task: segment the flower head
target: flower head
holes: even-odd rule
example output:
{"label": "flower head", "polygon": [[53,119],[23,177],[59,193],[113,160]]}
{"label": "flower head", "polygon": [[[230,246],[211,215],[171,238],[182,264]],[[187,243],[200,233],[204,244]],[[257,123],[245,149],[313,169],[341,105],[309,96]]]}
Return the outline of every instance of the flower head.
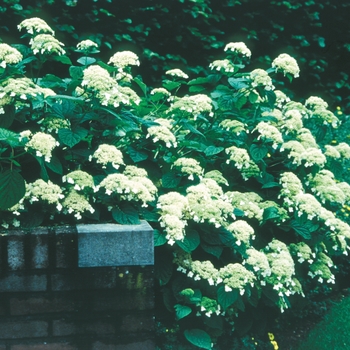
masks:
{"label": "flower head", "polygon": [[30,140],[29,140],[25,146],[25,150],[31,149],[35,151],[37,157],[44,157],[46,162],[50,162],[51,161],[52,153],[53,149],[60,144],[51,135],[40,132],[34,134]]}
{"label": "flower head", "polygon": [[229,154],[229,160],[226,162],[232,161],[236,167],[237,169],[248,168],[249,168],[250,164],[250,157],[246,149],[242,148],[239,148],[235,146],[231,146],[224,151],[228,154]]}
{"label": "flower head", "polygon": [[64,176],[63,177],[62,181],[70,184],[73,186],[75,191],[80,191],[86,188],[90,189],[94,188],[94,181],[92,176],[86,172],[80,170],[76,170],[76,171],[71,172]]}
{"label": "flower head", "polygon": [[118,169],[120,165],[124,164],[123,160],[123,156],[121,152],[115,146],[106,144],[101,144],[93,154],[90,159],[95,159],[98,164],[102,164],[103,168],[105,168],[109,162],[115,169]]}
{"label": "flower head", "polygon": [[81,51],[94,51],[97,47],[98,49],[98,44],[89,39],[81,41],[77,45],[77,49]]}
{"label": "flower head", "polygon": [[116,53],[109,59],[108,64],[112,64],[122,70],[126,67],[130,65],[135,65],[139,66],[140,62],[138,56],[134,53],[130,51],[121,51],[123,52],[118,52]]}
{"label": "flower head", "polygon": [[59,55],[65,54],[65,50],[61,47],[65,45],[64,44],[60,42],[50,34],[39,34],[30,40],[31,49],[32,49],[34,54],[50,54],[55,53]]}
{"label": "flower head", "polygon": [[5,68],[7,64],[9,64],[13,65],[19,63],[23,58],[22,54],[16,49],[6,44],[2,43],[0,45],[0,67],[1,67]]}
{"label": "flower head", "polygon": [[300,70],[296,60],[294,58],[287,54],[281,54],[276,58],[274,59],[272,63],[272,67],[275,68],[276,72],[280,69],[282,71],[284,75],[289,74],[293,75],[295,78],[300,76],[299,75]]}
{"label": "flower head", "polygon": [[230,43],[226,45],[224,51],[230,51],[234,53],[240,54],[249,58],[251,57],[251,52],[243,42],[236,42],[234,43]]}
{"label": "flower head", "polygon": [[225,72],[234,72],[235,70],[235,68],[231,61],[227,59],[223,59],[225,60],[216,60],[209,64],[209,68],[219,71],[223,70]]}
{"label": "flower head", "polygon": [[165,72],[165,74],[180,78],[187,79],[189,78],[189,76],[181,70],[176,68],[177,69],[172,69]]}
{"label": "flower head", "polygon": [[43,20],[39,18],[33,17],[35,18],[25,19],[16,27],[20,30],[24,28],[26,29],[29,34],[45,33],[49,33],[54,36],[54,32],[48,24]]}
{"label": "flower head", "polygon": [[219,275],[223,282],[228,287],[227,291],[234,289],[238,289],[242,292],[248,284],[254,283],[256,279],[255,275],[251,271],[247,270],[244,266],[238,263],[233,264],[229,264],[219,270]]}
{"label": "flower head", "polygon": [[95,90],[99,92],[103,92],[111,90],[116,84],[115,80],[112,78],[107,70],[97,65],[91,65],[84,69],[83,76],[83,80],[81,85],[93,90]]}
{"label": "flower head", "polygon": [[74,190],[71,190],[65,198],[62,204],[63,208],[63,211],[69,213],[74,213],[74,215],[78,220],[82,218],[81,214],[87,211],[91,212],[89,213],[94,213],[94,209],[90,204],[86,196]]}
{"label": "flower head", "polygon": [[237,220],[228,226],[227,229],[232,232],[235,238],[237,239],[236,244],[239,245],[242,243],[246,244],[244,245],[248,245],[250,244],[250,240],[255,238],[254,231],[254,230],[246,221],[242,220]]}
{"label": "flower head", "polygon": [[166,147],[170,148],[171,147],[177,147],[177,143],[175,135],[170,131],[170,127],[172,126],[168,124],[168,126],[164,125],[158,125],[152,126],[147,129],[148,132],[147,137],[152,137],[154,143],[161,141],[165,143]]}
{"label": "flower head", "polygon": [[252,87],[262,86],[266,89],[264,90],[272,90],[275,88],[274,87],[272,83],[272,79],[271,79],[266,71],[262,69],[254,69],[250,74],[250,78],[252,81],[251,86],[252,84]]}
{"label": "flower head", "polygon": [[203,172],[203,170],[198,161],[192,158],[178,158],[174,163],[174,167],[182,173],[183,173],[190,176],[190,180],[191,178],[192,180],[194,175],[198,176],[202,176]]}
{"label": "flower head", "polygon": [[61,188],[57,185],[54,184],[50,181],[46,182],[41,179],[39,179],[34,182],[27,184],[25,197],[28,198],[31,203],[37,201],[41,200],[46,202],[49,204],[56,204],[56,206],[60,211],[61,207],[60,200],[64,198]]}

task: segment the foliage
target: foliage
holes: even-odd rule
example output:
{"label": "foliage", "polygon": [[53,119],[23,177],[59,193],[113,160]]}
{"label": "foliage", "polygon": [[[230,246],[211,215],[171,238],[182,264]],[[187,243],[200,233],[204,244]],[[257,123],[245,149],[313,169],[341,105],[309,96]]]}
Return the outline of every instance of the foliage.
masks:
{"label": "foliage", "polygon": [[[0,202],[2,227],[27,227],[65,222],[98,222],[113,221],[123,224],[137,224],[142,217],[154,226],[156,253],[156,274],[163,293],[165,307],[177,321],[182,337],[196,348],[229,348],[224,344],[232,333],[244,339],[246,349],[254,349],[255,343],[244,335],[251,330],[264,326],[267,310],[286,310],[317,285],[333,287],[335,279],[334,258],[343,255],[349,250],[350,226],[334,214],[350,202],[350,185],[340,181],[343,161],[350,158],[350,146],[343,142],[329,146],[324,142],[341,123],[320,97],[312,96],[302,102],[292,101],[284,92],[274,89],[279,81],[299,77],[299,65],[289,54],[278,55],[269,69],[244,70],[252,52],[241,42],[227,44],[224,49],[227,56],[210,64],[210,75],[189,79],[190,72],[175,68],[166,71],[162,86],[148,87],[139,76],[133,76],[132,70],[140,64],[138,56],[129,50],[117,52],[106,63],[97,59],[98,47],[92,39],[79,42],[76,47],[78,58],[72,61],[50,27],[42,20],[36,18],[23,21],[19,26],[30,46],[0,44],[0,163]],[[49,70],[53,61],[67,67],[67,76],[62,79]]]}

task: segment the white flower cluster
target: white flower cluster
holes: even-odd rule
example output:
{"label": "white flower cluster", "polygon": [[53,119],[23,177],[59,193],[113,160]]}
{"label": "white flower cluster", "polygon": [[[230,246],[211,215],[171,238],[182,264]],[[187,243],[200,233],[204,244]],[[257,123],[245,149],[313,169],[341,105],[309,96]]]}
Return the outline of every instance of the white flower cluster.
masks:
{"label": "white flower cluster", "polygon": [[237,169],[248,168],[250,167],[250,162],[251,160],[249,155],[246,149],[242,148],[239,148],[235,146],[231,146],[224,151],[228,154],[229,154],[229,159],[225,161],[228,165],[230,161],[234,162],[234,164]]}
{"label": "white flower cluster", "polygon": [[153,185],[152,181],[145,177],[133,176],[121,174],[110,174],[105,178],[103,179],[99,185],[95,190],[98,190],[102,188],[105,190],[105,194],[109,196],[116,195],[122,200],[133,201],[142,201],[142,206],[147,207],[147,203],[155,200],[155,195],[157,192],[157,188]]}
{"label": "white flower cluster", "polygon": [[190,78],[189,77],[188,75],[181,70],[177,68],[176,69],[172,69],[165,72],[165,74],[175,77],[186,79]]}
{"label": "white flower cluster", "polygon": [[272,80],[266,71],[262,69],[254,69],[250,74],[250,78],[252,81],[251,86],[254,87],[263,86],[265,90],[274,90],[274,86],[273,85]]}
{"label": "white flower cluster", "polygon": [[162,95],[169,98],[171,95],[171,93],[167,90],[164,88],[155,88],[150,91],[151,96],[152,95],[158,95],[156,94]]}
{"label": "white flower cluster", "polygon": [[120,165],[124,165],[123,157],[122,153],[113,145],[103,144],[101,144],[89,159],[90,160],[95,159],[98,164],[102,164],[102,167],[105,168],[109,163],[116,169],[118,169]]}
{"label": "white flower cluster", "polygon": [[30,149],[34,150],[37,157],[44,157],[45,161],[49,163],[51,161],[52,153],[53,149],[60,144],[57,142],[55,138],[48,134],[40,132],[38,132],[32,136],[30,140],[26,143],[25,148],[26,150]]}
{"label": "white flower cluster", "polygon": [[327,110],[328,105],[324,100],[319,97],[314,96],[310,96],[305,102],[305,106],[310,109],[310,117],[313,118],[317,118],[321,120],[324,125],[328,125],[328,124],[332,125],[333,128],[336,128],[339,124],[339,120],[331,111]]}
{"label": "white flower cluster", "polygon": [[170,107],[167,111],[167,113],[172,113],[172,115],[176,115],[174,112],[180,111],[184,111],[193,115],[195,120],[197,119],[198,115],[202,113],[206,113],[213,117],[213,109],[212,100],[207,95],[201,94],[190,96],[185,96],[176,100]]}
{"label": "white flower cluster", "polygon": [[154,143],[161,141],[165,143],[166,147],[170,148],[171,147],[177,148],[177,143],[175,135],[171,132],[172,125],[170,120],[160,118],[155,120],[155,122],[159,123],[161,125],[158,125],[152,126],[147,129],[148,133],[145,138],[152,137]]}
{"label": "white flower cluster", "polygon": [[41,179],[39,179],[32,183],[27,184],[25,198],[29,199],[30,203],[41,201],[47,202],[49,204],[55,204],[58,211],[62,211],[62,205],[59,201],[64,198],[64,196],[61,189],[58,185],[54,184],[50,181],[46,182]]}
{"label": "white flower cluster", "polygon": [[127,105],[131,105],[133,103],[137,105],[141,102],[141,100],[139,96],[135,93],[135,91],[130,88],[125,86],[115,85],[112,89],[107,91],[101,92],[102,98],[101,104],[104,105],[110,105],[116,108],[121,104]]}
{"label": "white flower cluster", "polygon": [[243,192],[234,191],[230,192],[226,192],[226,195],[233,207],[243,211],[244,215],[249,218],[255,218],[259,221],[261,221],[263,216],[263,209],[259,206],[263,199],[255,192]]}
{"label": "white flower cluster", "polygon": [[7,64],[13,65],[19,63],[23,58],[22,54],[16,49],[4,43],[0,43],[0,67],[5,68]]}
{"label": "white flower cluster", "polygon": [[273,143],[271,148],[277,149],[278,146],[283,143],[283,138],[281,132],[274,126],[266,122],[263,121],[258,123],[258,124],[254,130],[256,130],[261,134],[258,136],[258,140],[262,138],[267,141],[269,141]]}
{"label": "white flower cluster", "polygon": [[40,126],[41,131],[50,133],[53,132],[58,133],[59,128],[60,129],[70,129],[71,125],[69,120],[68,119],[64,119],[52,116],[47,116],[49,117],[44,118],[37,123],[41,125]]}
{"label": "white flower cluster", "polygon": [[225,47],[224,51],[231,51],[231,52],[240,54],[249,58],[251,57],[251,52],[243,42],[235,42],[233,43],[228,43]]}
{"label": "white flower cluster", "polygon": [[34,17],[29,19],[24,20],[17,26],[18,30],[23,30],[21,29],[25,28],[29,34],[45,33],[49,33],[54,36],[54,32],[48,24],[43,20],[39,18]]}
{"label": "white flower cluster", "polygon": [[74,171],[69,173],[62,178],[62,182],[66,182],[69,184],[73,185],[74,190],[77,191],[81,191],[85,189],[94,189],[94,182],[93,177],[88,173],[80,170],[76,170]]}
{"label": "white flower cluster", "polygon": [[299,77],[300,70],[296,60],[294,58],[287,54],[280,54],[278,57],[273,60],[272,65],[276,72],[280,70],[282,71],[284,75],[289,74],[293,75],[295,77],[293,78]]}
{"label": "white flower cluster", "polygon": [[63,212],[71,214],[74,213],[74,217],[79,220],[82,219],[82,215],[85,211],[89,211],[90,213],[94,213],[95,209],[91,206],[87,198],[84,194],[79,193],[75,190],[73,189],[69,191],[70,192],[66,196],[62,204],[63,208]]}
{"label": "white flower cluster", "polygon": [[280,181],[279,181],[282,187],[279,197],[283,197],[284,203],[286,205],[290,212],[294,212],[295,201],[295,197],[301,193],[305,193],[304,192],[303,186],[300,180],[296,175],[291,172],[285,172],[281,174]]}
{"label": "white flower cluster", "polygon": [[221,122],[220,123],[219,125],[227,131],[232,131],[230,132],[236,133],[237,137],[241,132],[245,132],[246,126],[245,124],[239,121],[230,119],[226,119]]}
{"label": "white flower cluster", "polygon": [[161,215],[160,220],[160,224],[164,229],[166,233],[166,237],[168,241],[168,244],[173,245],[177,239],[180,241],[184,239],[185,235],[185,227],[187,223],[185,219],[186,213],[188,210],[188,203],[187,198],[183,196],[177,192],[170,192],[160,196],[158,199],[157,207],[160,211]]}
{"label": "white flower cluster", "polygon": [[243,262],[242,264],[252,270],[259,276],[266,277],[271,275],[271,269],[266,254],[253,248],[250,248],[246,250],[247,257]]}
{"label": "white flower cluster", "polygon": [[304,242],[300,242],[296,244],[293,243],[289,245],[289,249],[292,255],[295,255],[299,263],[302,263],[306,261],[310,264],[312,264],[313,263],[316,256],[316,254],[312,252],[311,248]]}
{"label": "white flower cluster", "polygon": [[232,291],[234,289],[238,289],[241,295],[243,295],[247,286],[249,285],[253,287],[256,280],[254,273],[248,270],[242,265],[238,263],[230,264],[225,266],[219,270],[219,277],[222,282],[225,286],[225,291],[228,292]]}
{"label": "white flower cluster", "polygon": [[188,175],[190,180],[194,180],[194,175],[199,177],[201,178],[203,174],[203,170],[199,163],[196,159],[190,158],[179,158],[174,162],[173,167],[182,173]]}
{"label": "white flower cluster", "polygon": [[225,60],[216,60],[209,64],[209,68],[213,70],[214,69],[218,71],[224,70],[222,71],[226,72],[234,72],[235,70],[235,68],[231,61],[227,59],[223,59]]}
{"label": "white flower cluster", "polygon": [[206,221],[218,227],[225,225],[226,220],[229,218],[234,218],[233,214],[233,207],[223,192],[220,186],[212,179],[202,179],[198,185],[192,186],[187,189],[187,195],[186,197],[188,201],[189,211],[189,217],[193,219],[196,222],[204,222]]}
{"label": "white flower cluster", "polygon": [[240,246],[242,243],[246,246],[250,246],[250,241],[255,239],[255,234],[254,230],[246,221],[242,220],[237,220],[229,225],[227,228],[229,231],[233,233],[233,235],[236,239],[236,245]]}
{"label": "white flower cluster", "polygon": [[274,92],[276,97],[276,101],[275,104],[277,108],[282,109],[285,104],[290,101],[290,99],[286,94],[279,90],[275,90]]}
{"label": "white flower cluster", "polygon": [[123,72],[125,68],[131,65],[135,65],[139,67],[140,63],[138,56],[134,53],[130,51],[121,51],[123,52],[118,52],[113,55],[108,62],[108,64],[112,64],[119,69],[119,72]]}
{"label": "white flower cluster", "polygon": [[303,128],[303,124],[302,117],[301,113],[297,110],[294,110],[290,109],[292,110],[287,110],[283,115],[283,123],[281,126],[282,130],[285,130],[286,134],[293,133],[297,132]]}
{"label": "white flower cluster", "polygon": [[82,86],[86,86],[86,88],[94,90],[98,92],[102,92],[111,90],[115,85],[115,80],[112,78],[107,70],[97,65],[91,65],[84,70],[83,75],[83,80],[81,84]]}
{"label": "white flower cluster", "polygon": [[65,55],[65,50],[61,47],[65,45],[59,41],[50,34],[39,34],[32,38],[29,43],[30,44],[34,54],[35,55],[39,53],[43,55],[43,54],[48,53],[46,54],[56,53],[59,55]]}
{"label": "white flower cluster", "polygon": [[334,146],[336,150],[340,153],[341,157],[345,158],[346,159],[350,159],[350,147],[347,143],[343,142],[342,142],[335,146]]}
{"label": "white flower cluster", "polygon": [[88,51],[93,49],[98,48],[98,44],[89,39],[81,41],[77,45],[77,49],[81,51]]}
{"label": "white flower cluster", "polygon": [[295,196],[295,202],[298,212],[298,216],[301,216],[302,214],[306,214],[308,219],[311,220],[316,217],[318,216],[318,215],[321,211],[322,206],[319,202],[312,194],[304,193],[299,193],[299,194]]}
{"label": "white flower cluster", "polygon": [[301,144],[306,148],[304,149],[311,148],[316,148],[317,150],[318,146],[317,143],[314,137],[310,131],[310,130],[306,128],[303,128],[299,130],[296,136],[296,139],[301,142]]}

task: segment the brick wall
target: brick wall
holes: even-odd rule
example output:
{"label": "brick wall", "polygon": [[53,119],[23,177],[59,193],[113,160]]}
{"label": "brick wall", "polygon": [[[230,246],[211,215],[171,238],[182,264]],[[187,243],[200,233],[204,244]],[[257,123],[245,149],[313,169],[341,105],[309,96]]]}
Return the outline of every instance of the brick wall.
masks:
{"label": "brick wall", "polygon": [[0,234],[0,350],[149,350],[154,349],[154,311],[153,266],[82,267],[78,267],[78,236],[76,228],[67,226],[53,229],[47,228],[40,228],[27,232],[12,230]]}

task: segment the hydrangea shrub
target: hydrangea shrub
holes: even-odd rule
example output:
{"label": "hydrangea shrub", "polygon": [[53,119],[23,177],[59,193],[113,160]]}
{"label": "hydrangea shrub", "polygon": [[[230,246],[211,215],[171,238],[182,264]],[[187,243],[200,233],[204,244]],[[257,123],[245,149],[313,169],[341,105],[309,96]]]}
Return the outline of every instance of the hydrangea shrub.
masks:
{"label": "hydrangea shrub", "polygon": [[[98,47],[91,39],[78,43],[76,51],[83,54],[74,65],[54,36],[54,31],[42,20],[36,18],[23,21],[18,28],[27,30],[30,48],[0,44],[0,224],[5,228],[69,222],[100,222],[113,221],[123,224],[137,224],[142,217],[154,226],[156,253],[156,274],[164,293],[164,304],[184,330],[184,337],[195,346],[207,349],[219,347],[220,336],[230,334],[254,310],[273,305],[282,312],[290,307],[297,296],[304,297],[306,286],[333,285],[335,281],[334,257],[349,254],[350,226],[337,215],[338,210],[350,204],[350,187],[334,169],[340,169],[344,161],[350,158],[350,145],[343,143],[326,145],[322,140],[341,124],[321,98],[312,95],[303,102],[291,100],[284,92],[273,89],[276,79],[299,77],[298,63],[286,53],[278,56],[268,70],[258,69],[245,72],[245,65],[252,54],[244,43],[230,43],[225,47],[226,57],[210,64],[212,75],[190,79],[189,75],[177,68],[165,72],[163,83],[150,89],[139,77],[133,77],[132,67],[140,64],[139,58],[131,51],[116,52],[106,64],[90,56],[98,52]],[[54,59],[69,66],[69,76],[63,79],[52,74],[36,77],[31,71]]]}

